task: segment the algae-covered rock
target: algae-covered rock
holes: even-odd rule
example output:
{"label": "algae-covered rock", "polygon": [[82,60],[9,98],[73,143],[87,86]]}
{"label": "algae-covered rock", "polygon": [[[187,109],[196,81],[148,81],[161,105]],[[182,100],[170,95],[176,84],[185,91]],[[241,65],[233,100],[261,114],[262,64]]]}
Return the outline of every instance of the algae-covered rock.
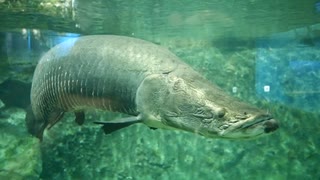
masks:
{"label": "algae-covered rock", "polygon": [[0,124],[0,179],[16,180],[21,179],[37,179],[42,169],[41,156],[40,151],[39,140],[32,137],[27,133],[24,124],[24,118],[25,114],[22,109],[7,109],[1,111]]}

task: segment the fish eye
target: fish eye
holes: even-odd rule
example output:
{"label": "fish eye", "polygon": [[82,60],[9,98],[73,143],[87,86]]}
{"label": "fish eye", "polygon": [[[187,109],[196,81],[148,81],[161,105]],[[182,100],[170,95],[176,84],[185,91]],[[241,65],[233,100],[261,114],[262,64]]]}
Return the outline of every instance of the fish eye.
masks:
{"label": "fish eye", "polygon": [[221,108],[223,109],[218,110],[217,114],[218,118],[221,118],[225,116],[227,110],[225,108]]}
{"label": "fish eye", "polygon": [[247,115],[247,112],[244,112],[244,115]]}

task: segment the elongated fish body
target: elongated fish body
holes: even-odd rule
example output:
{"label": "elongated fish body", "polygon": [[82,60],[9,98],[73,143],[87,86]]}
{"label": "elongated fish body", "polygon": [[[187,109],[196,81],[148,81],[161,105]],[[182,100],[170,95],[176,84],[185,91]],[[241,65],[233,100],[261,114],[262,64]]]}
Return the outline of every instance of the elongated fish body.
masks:
{"label": "elongated fish body", "polygon": [[[52,48],[41,58],[35,70],[31,90],[31,102],[32,112],[28,113],[26,119],[29,132],[37,137],[41,138],[45,128],[53,125],[62,117],[64,112],[71,111],[76,112],[76,118],[83,117],[83,110],[90,108],[96,108],[104,110],[121,112],[132,116],[129,123],[141,122],[156,128],[179,129],[189,131],[210,137],[245,138],[262,134],[277,129],[278,123],[267,113],[240,102],[226,94],[219,88],[209,82],[167,49],[143,40],[123,36],[101,35],[93,35],[69,40]],[[127,120],[119,120],[120,124]],[[103,126],[108,126],[108,122]]]}

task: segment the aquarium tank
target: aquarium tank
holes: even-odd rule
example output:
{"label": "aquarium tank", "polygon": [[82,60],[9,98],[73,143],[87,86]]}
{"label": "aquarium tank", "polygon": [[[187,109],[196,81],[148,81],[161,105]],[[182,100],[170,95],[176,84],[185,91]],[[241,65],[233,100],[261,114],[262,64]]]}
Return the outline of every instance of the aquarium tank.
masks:
{"label": "aquarium tank", "polygon": [[[258,0],[200,0],[196,1],[186,0],[134,0],[130,1],[110,0],[0,0],[0,168],[0,179],[15,180],[27,180],[40,179],[45,180],[82,179],[107,180],[111,179],[126,180],[184,180],[199,179],[203,180],[254,179],[279,180],[320,179],[320,122],[320,0],[276,0],[272,1]],[[280,123],[279,128],[274,132],[264,136],[247,140],[235,139],[209,138],[192,133],[178,130],[152,129],[141,123],[132,125],[106,135],[96,121],[111,121],[123,117],[121,113],[89,109],[86,113],[85,122],[81,125],[76,124],[72,113],[67,112],[64,117],[51,128],[45,130],[44,137],[40,140],[29,133],[26,126],[26,113],[30,108],[30,94],[35,67],[42,56],[57,44],[88,35],[118,35],[142,39],[164,47],[177,55],[180,59],[231,96],[268,112]]]}

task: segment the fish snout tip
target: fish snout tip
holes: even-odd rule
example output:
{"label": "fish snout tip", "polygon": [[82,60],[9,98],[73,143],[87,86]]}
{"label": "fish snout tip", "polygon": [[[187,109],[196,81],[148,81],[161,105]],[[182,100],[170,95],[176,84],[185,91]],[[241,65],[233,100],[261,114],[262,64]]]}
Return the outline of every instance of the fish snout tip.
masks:
{"label": "fish snout tip", "polygon": [[280,126],[278,121],[274,119],[271,119],[269,120],[264,123],[264,128],[265,126],[264,131],[265,133],[269,133],[274,131],[278,129],[279,127]]}

